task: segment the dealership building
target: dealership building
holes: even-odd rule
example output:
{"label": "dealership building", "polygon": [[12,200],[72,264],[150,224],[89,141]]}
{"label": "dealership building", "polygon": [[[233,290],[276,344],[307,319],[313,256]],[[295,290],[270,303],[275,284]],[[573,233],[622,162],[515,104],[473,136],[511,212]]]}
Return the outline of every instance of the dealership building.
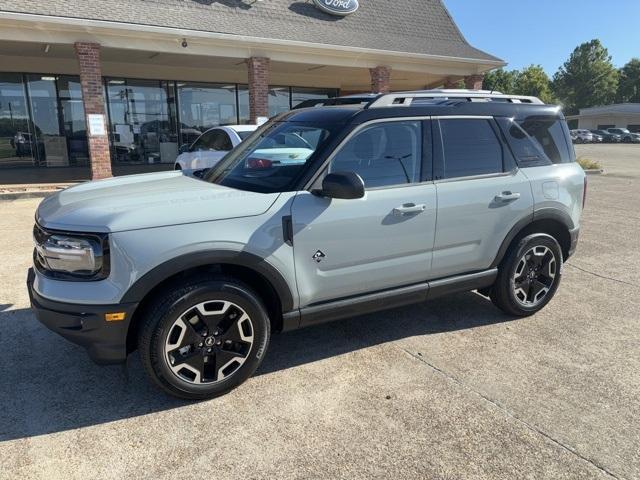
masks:
{"label": "dealership building", "polygon": [[441,0],[49,0],[0,0],[0,184],[71,181],[171,168],[181,145],[192,142],[203,130],[219,125],[251,123],[287,110],[305,100],[354,93],[444,87],[452,88],[462,82],[469,88],[480,89],[483,72],[505,65],[503,61],[468,44]]}
{"label": "dealership building", "polygon": [[621,104],[616,104],[579,109],[579,115],[567,116],[568,121],[571,126],[582,129],[593,129],[626,128],[632,132],[640,133],[640,103],[625,103]]}

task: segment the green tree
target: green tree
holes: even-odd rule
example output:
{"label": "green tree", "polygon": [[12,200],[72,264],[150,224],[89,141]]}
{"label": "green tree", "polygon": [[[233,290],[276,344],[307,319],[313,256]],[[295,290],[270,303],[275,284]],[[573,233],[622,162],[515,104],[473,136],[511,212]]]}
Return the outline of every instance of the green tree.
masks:
{"label": "green tree", "polygon": [[623,102],[640,103],[640,58],[633,58],[625,65],[620,70],[619,76],[618,97],[618,101]]}
{"label": "green tree", "polygon": [[483,81],[483,90],[493,90],[508,94],[514,93],[514,87],[517,71],[514,70],[510,71],[500,68],[501,69],[494,70],[485,74]]}
{"label": "green tree", "polygon": [[555,103],[553,92],[552,93],[550,80],[541,65],[531,65],[516,74],[514,85],[514,94],[533,96],[540,98],[545,103]]}
{"label": "green tree", "polygon": [[599,40],[595,39],[577,46],[569,58],[554,76],[552,87],[555,94],[564,104],[567,112],[571,114],[577,113],[580,108],[609,104],[615,100],[618,84],[618,73],[611,62],[611,57],[606,49]]}

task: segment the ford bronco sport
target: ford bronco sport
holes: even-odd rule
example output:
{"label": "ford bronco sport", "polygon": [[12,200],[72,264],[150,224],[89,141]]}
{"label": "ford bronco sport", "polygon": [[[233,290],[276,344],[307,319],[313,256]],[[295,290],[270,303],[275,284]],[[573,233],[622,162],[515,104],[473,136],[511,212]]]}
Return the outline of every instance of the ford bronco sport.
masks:
{"label": "ford bronco sport", "polygon": [[550,302],[560,283],[562,264],[575,250],[586,187],[585,174],[575,160],[568,128],[560,109],[531,98],[478,92],[441,90],[377,95],[367,105],[320,107],[287,112],[262,126],[199,180],[172,171],[129,176],[79,184],[43,200],[36,213],[34,263],[27,280],[33,308],[41,322],[66,338],[85,347],[93,360],[102,364],[122,362],[137,348],[150,379],[170,394],[195,400],[224,394],[248,378],[262,362],[272,333],[421,301],[451,292],[477,290],[510,316],[528,316]]}

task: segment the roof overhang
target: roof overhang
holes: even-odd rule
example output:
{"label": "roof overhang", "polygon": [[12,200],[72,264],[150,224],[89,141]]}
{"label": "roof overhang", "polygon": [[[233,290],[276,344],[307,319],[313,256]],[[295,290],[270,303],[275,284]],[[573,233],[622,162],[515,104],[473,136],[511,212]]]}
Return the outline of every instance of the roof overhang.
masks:
{"label": "roof overhang", "polygon": [[[417,72],[433,75],[453,75],[461,76],[481,73],[506,65],[503,61],[422,54],[267,38],[184,29],[97,20],[7,12],[0,12],[0,40],[68,44],[80,41],[98,43],[107,48],[153,51],[189,55],[214,55],[219,57],[246,58],[254,56],[264,56],[276,61],[296,63],[311,63],[335,66],[370,68],[383,65],[402,71]],[[188,48],[181,47],[182,39],[187,39]]]}

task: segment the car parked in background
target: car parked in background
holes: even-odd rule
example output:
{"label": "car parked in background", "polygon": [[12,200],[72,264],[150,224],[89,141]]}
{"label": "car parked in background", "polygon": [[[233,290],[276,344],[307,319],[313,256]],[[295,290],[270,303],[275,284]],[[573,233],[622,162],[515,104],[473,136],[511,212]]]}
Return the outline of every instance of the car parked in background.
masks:
{"label": "car parked in background", "polygon": [[571,137],[573,143],[590,143],[594,140],[593,135],[589,130],[583,129],[576,129],[570,131]]}
{"label": "car parked in background", "polygon": [[593,134],[601,137],[603,142],[606,143],[618,143],[621,141],[621,137],[618,135],[614,134],[602,129],[593,129],[589,131]]}
{"label": "car parked in background", "polygon": [[626,128],[610,128],[606,130],[613,134],[619,135],[623,143],[640,143],[640,134],[631,132]]}
{"label": "car parked in background", "polygon": [[181,170],[187,174],[199,176],[197,173],[210,168],[216,164],[230,151],[253,132],[258,127],[255,125],[231,125],[211,128],[203,133],[190,145],[187,144],[180,147],[180,151],[175,163],[175,170]]}

